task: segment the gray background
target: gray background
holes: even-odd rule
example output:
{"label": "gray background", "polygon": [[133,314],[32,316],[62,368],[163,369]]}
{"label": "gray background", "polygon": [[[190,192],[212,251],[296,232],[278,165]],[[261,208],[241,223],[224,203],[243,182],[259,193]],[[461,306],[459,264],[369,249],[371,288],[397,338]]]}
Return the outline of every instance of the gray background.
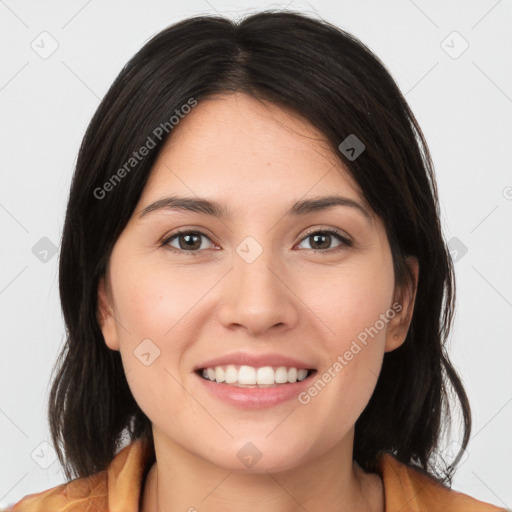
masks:
{"label": "gray background", "polygon": [[[80,141],[96,107],[125,62],[155,33],[179,19],[201,13],[218,13],[235,17],[266,7],[287,8],[318,15],[358,36],[381,58],[396,79],[426,135],[437,172],[444,232],[455,257],[458,289],[457,317],[449,348],[452,359],[466,386],[474,414],[473,433],[464,461],[456,475],[453,488],[492,503],[512,509],[512,403],[511,363],[512,359],[512,180],[510,152],[512,137],[512,3],[508,1],[366,1],[265,3],[259,2],[190,1],[187,8],[176,1],[0,1],[0,144],[0,222],[1,226],[0,299],[1,328],[0,391],[0,507],[4,507],[27,494],[47,489],[65,480],[49,442],[46,407],[50,373],[64,336],[58,296],[57,253],[70,181]],[[457,448],[458,434],[446,441],[446,453]]]}

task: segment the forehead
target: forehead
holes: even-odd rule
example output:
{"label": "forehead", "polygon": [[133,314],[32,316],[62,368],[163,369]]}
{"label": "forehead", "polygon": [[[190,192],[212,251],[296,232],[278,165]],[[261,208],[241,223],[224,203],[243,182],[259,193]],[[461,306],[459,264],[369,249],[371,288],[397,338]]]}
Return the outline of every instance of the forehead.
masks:
{"label": "forehead", "polygon": [[285,203],[312,195],[342,193],[348,197],[364,201],[361,191],[338,157],[330,148],[323,134],[301,117],[276,105],[258,100],[241,92],[227,95],[218,95],[202,101],[185,116],[173,130],[157,159],[141,199],[146,201],[173,192],[199,196],[212,195],[231,203],[235,200],[241,206],[259,202],[259,206]]}

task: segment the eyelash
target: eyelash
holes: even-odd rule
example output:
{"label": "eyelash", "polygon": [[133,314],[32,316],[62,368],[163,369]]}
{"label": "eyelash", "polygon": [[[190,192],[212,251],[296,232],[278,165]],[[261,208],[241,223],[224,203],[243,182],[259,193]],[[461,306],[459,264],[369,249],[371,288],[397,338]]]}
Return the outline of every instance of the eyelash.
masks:
{"label": "eyelash", "polygon": [[[317,229],[309,232],[301,239],[300,243],[309,237],[316,234],[327,234],[335,236],[342,244],[342,245],[332,249],[319,250],[309,249],[311,251],[315,254],[320,254],[325,255],[342,250],[346,247],[350,247],[354,244],[338,230],[331,228],[326,228],[324,229]],[[178,230],[161,241],[160,246],[166,248],[172,252],[181,254],[186,253],[192,256],[198,256],[202,250],[198,250],[188,251],[171,247],[169,244],[172,240],[180,235],[189,234],[195,234],[203,236],[213,243],[209,236],[197,230]]]}

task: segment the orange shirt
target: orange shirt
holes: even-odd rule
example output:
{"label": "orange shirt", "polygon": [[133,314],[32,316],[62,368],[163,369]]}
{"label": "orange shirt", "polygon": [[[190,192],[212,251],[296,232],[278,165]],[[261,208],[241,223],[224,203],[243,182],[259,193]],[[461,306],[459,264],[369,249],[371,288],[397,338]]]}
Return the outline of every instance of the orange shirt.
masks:
{"label": "orange shirt", "polygon": [[[113,459],[106,470],[68,482],[38,493],[27,495],[4,512],[139,512],[143,476],[154,450],[148,444],[139,439],[124,447]],[[483,502],[442,486],[419,471],[402,463],[388,453],[384,453],[379,460],[379,472],[382,477],[385,497],[385,512],[512,512]]]}

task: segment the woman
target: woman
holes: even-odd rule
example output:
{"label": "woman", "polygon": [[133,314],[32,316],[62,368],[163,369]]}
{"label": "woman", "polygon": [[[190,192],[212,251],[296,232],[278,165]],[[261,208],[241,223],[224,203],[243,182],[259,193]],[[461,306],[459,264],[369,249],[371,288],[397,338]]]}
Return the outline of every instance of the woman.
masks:
{"label": "woman", "polygon": [[[325,22],[288,12],[268,12],[251,15],[237,24],[224,18],[198,17],[182,21],[157,34],[125,66],[100,105],[84,137],[71,189],[61,246],[60,293],[68,336],[51,392],[49,414],[52,437],[69,482],[22,499],[11,509],[17,512],[33,510],[169,511],[186,510],[287,510],[386,511],[484,511],[504,510],[450,489],[452,475],[469,441],[471,418],[467,395],[443,347],[451,325],[454,302],[453,268],[441,234],[435,181],[430,156],[419,126],[392,78],[376,56],[353,36]],[[464,422],[462,444],[449,465],[438,442],[449,416],[449,391],[459,400]]]}

